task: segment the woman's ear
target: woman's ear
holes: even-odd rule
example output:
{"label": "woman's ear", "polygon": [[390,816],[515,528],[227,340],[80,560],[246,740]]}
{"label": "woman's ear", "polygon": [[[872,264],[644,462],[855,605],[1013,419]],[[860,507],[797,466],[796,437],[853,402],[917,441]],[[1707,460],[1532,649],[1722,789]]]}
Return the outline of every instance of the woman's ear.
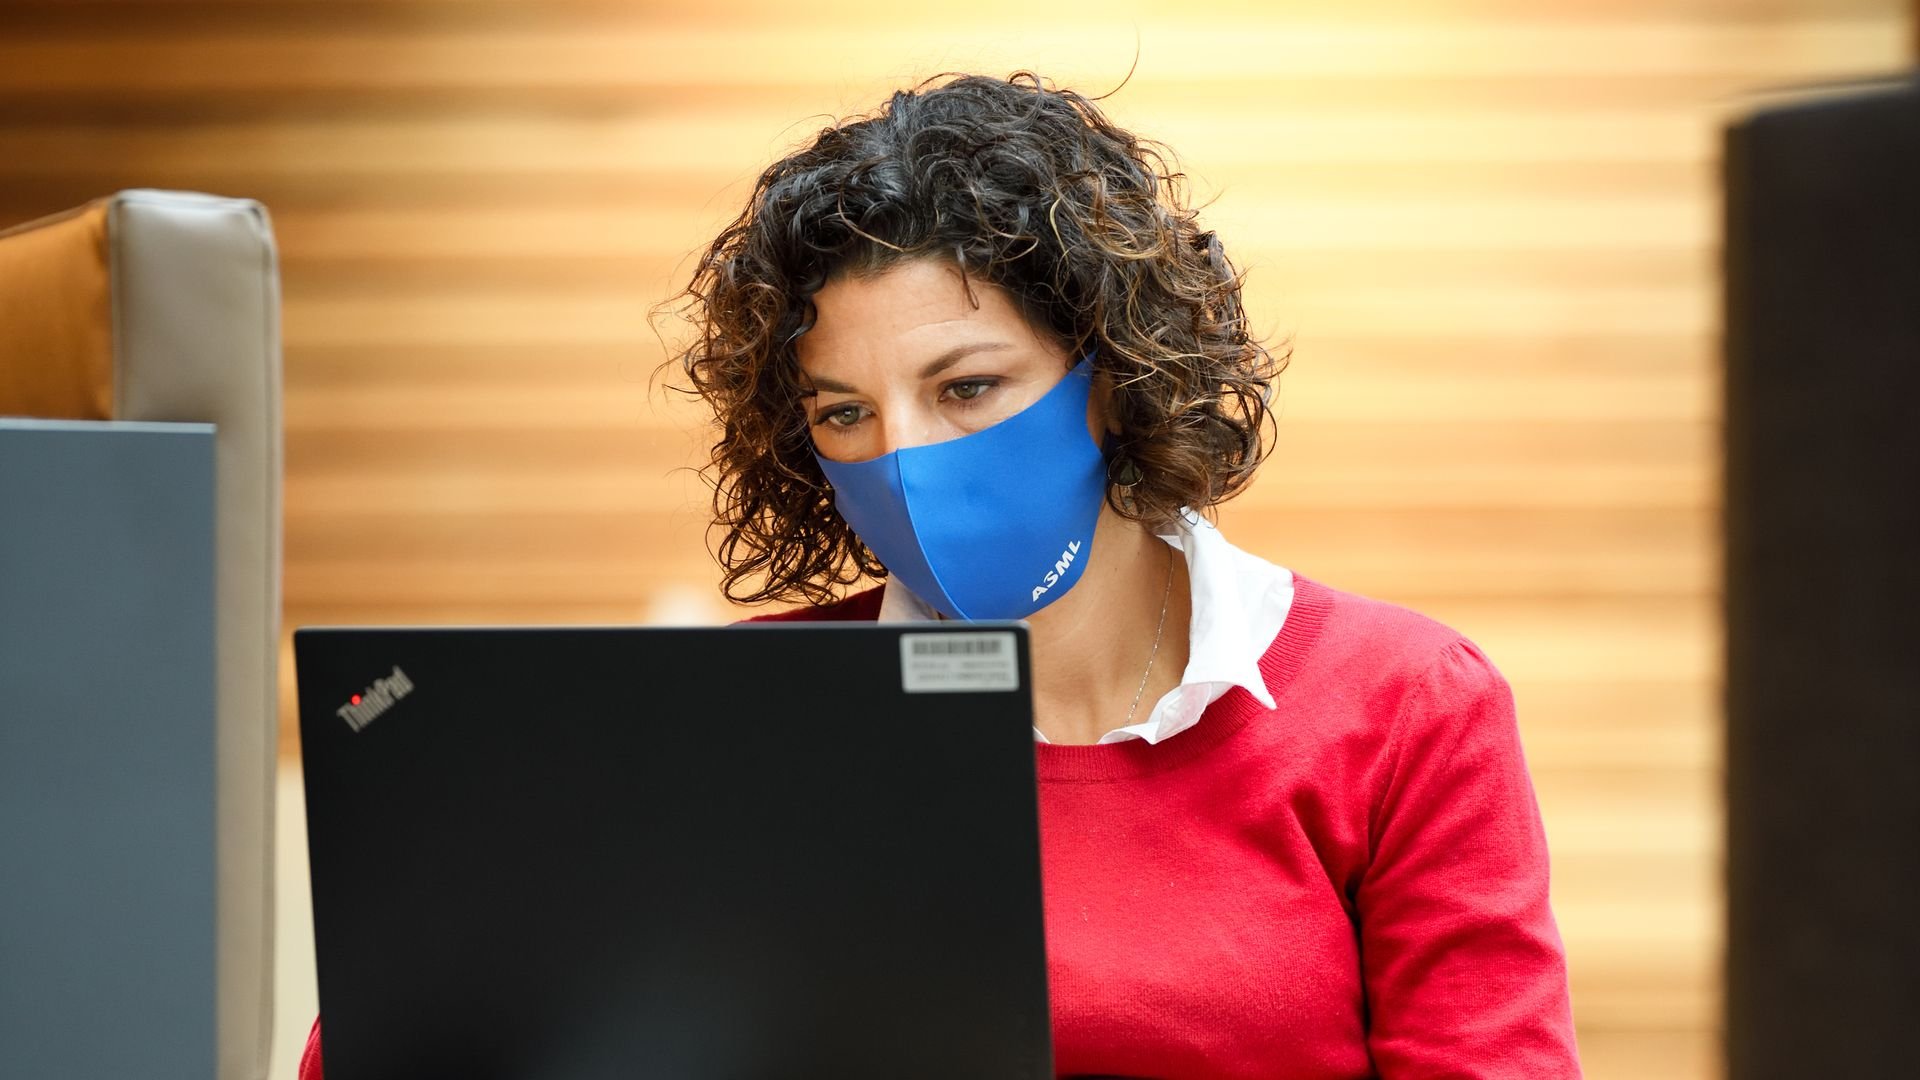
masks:
{"label": "woman's ear", "polygon": [[1114,389],[1112,379],[1107,372],[1096,367],[1092,373],[1089,397],[1089,432],[1097,434],[1103,431],[1109,435],[1119,434],[1122,429],[1112,407]]}

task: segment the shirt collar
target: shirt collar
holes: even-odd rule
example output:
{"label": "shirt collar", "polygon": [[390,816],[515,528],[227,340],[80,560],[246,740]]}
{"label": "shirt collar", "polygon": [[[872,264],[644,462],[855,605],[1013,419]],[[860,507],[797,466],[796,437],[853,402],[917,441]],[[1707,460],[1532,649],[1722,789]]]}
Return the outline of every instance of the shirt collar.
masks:
{"label": "shirt collar", "polygon": [[1212,523],[1188,510],[1176,521],[1174,529],[1159,536],[1185,554],[1191,586],[1191,604],[1188,663],[1181,684],[1222,683],[1243,688],[1269,710],[1277,707],[1258,665],[1280,630],[1293,595],[1292,573],[1230,544]]}

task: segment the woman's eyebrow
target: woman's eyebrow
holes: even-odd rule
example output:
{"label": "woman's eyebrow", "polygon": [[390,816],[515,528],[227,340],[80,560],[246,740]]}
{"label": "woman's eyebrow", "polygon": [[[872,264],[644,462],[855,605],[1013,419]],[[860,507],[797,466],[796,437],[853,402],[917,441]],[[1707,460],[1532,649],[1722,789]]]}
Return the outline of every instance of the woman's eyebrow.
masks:
{"label": "woman's eyebrow", "polygon": [[858,392],[850,385],[826,378],[808,378],[800,391],[800,396],[809,398],[816,397],[822,392],[833,393],[854,394]]}
{"label": "woman's eyebrow", "polygon": [[[980,352],[991,351],[1002,351],[1014,348],[1014,344],[1003,341],[977,341],[954,346],[941,353],[921,369],[918,377],[922,380],[933,378],[967,356]],[[802,390],[802,396],[813,397],[822,392],[852,394],[859,392],[853,386],[830,378],[808,378],[807,384]]]}
{"label": "woman's eyebrow", "polygon": [[1003,341],[978,341],[955,346],[947,350],[928,363],[921,371],[919,377],[923,380],[934,377],[963,358],[974,353],[986,351],[999,351],[1013,348],[1013,344]]}

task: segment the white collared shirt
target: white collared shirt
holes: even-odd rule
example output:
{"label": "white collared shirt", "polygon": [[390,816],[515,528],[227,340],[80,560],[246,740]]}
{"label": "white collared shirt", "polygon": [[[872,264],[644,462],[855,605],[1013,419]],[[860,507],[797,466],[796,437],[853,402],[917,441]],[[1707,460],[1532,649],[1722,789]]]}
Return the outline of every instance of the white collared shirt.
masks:
{"label": "white collared shirt", "polygon": [[[1186,557],[1191,587],[1189,659],[1180,684],[1161,697],[1144,720],[1106,733],[1099,741],[1101,745],[1136,738],[1155,744],[1195,725],[1208,705],[1239,685],[1267,708],[1276,707],[1258,665],[1281,629],[1294,597],[1293,574],[1288,570],[1230,544],[1213,524],[1189,510],[1184,512],[1171,532],[1156,534]],[[937,620],[938,613],[895,578],[884,583],[878,622]],[[1035,739],[1047,743],[1045,736],[1036,728]]]}

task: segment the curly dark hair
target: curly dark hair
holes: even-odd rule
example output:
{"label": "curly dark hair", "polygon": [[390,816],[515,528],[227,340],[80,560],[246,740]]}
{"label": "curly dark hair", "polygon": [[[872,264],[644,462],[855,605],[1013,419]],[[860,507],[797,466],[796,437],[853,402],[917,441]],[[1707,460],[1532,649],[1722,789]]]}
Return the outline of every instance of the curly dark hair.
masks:
{"label": "curly dark hair", "polygon": [[1108,486],[1107,500],[1120,514],[1152,526],[1169,522],[1186,506],[1204,512],[1243,489],[1271,447],[1270,387],[1287,360],[1250,336],[1241,302],[1241,279],[1214,233],[1201,229],[1169,150],[1110,123],[1091,99],[1023,71],[1004,79],[949,73],[896,93],[874,115],[840,121],[761,173],[745,209],[705,249],[686,289],[668,300],[698,331],[675,357],[722,429],[708,465],[725,596],[741,604],[792,599],[820,605],[837,599],[836,588],[885,577],[886,571],[838,514],[813,450],[794,341],[814,323],[813,294],[840,275],[875,275],[907,259],[941,258],[1008,291],[1036,330],[1053,335],[1074,358],[1093,350],[1095,368],[1112,388],[1107,411],[1120,429],[1112,445],[1137,468],[1136,484]]}

